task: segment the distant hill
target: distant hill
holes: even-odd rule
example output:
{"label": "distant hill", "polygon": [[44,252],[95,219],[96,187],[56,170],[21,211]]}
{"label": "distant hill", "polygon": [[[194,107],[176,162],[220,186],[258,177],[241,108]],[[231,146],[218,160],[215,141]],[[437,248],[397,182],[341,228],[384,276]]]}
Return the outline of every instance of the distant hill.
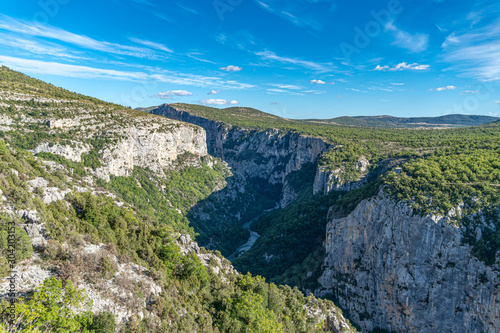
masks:
{"label": "distant hill", "polygon": [[347,116],[339,117],[327,120],[309,120],[311,121],[315,121],[348,126],[369,127],[396,128],[421,128],[450,127],[462,127],[484,125],[499,120],[499,118],[497,117],[474,115],[451,114],[453,115],[447,115],[435,117],[396,117],[384,115],[382,116],[361,116],[349,117]]}

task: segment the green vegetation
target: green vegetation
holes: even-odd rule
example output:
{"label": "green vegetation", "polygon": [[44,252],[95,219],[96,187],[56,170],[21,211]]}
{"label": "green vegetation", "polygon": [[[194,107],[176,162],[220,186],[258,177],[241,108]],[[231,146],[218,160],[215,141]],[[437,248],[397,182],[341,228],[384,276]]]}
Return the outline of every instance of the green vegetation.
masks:
{"label": "green vegetation", "polygon": [[[373,128],[337,126],[328,121],[289,120],[270,115],[248,108],[236,108],[220,109],[182,104],[176,104],[172,106],[199,116],[249,129],[261,130],[273,127],[292,132],[323,138],[338,146],[325,154],[320,161],[321,166],[331,170],[339,168],[343,170],[340,175],[343,181],[354,181],[361,175],[354,165],[362,155],[369,160],[373,170],[386,159],[404,157],[410,160],[404,165],[402,174],[390,173],[382,180],[390,194],[399,200],[407,201],[418,214],[435,214],[447,216],[451,209],[459,208],[462,212],[450,217],[450,222],[463,228],[465,235],[476,235],[470,231],[472,227],[481,225],[482,234],[475,238],[471,236],[464,237],[465,241],[473,247],[473,253],[480,259],[491,264],[499,250],[500,236],[494,227],[488,227],[473,220],[472,216],[479,212],[486,213],[499,205],[499,185],[500,121],[495,121],[481,126],[460,128],[442,129],[409,130],[388,128]],[[446,124],[456,125],[482,123],[493,119],[469,116],[452,115],[430,119],[377,119],[387,124],[393,122],[412,126],[419,122],[425,122],[439,125]],[[260,262],[262,255],[261,251],[252,258],[250,252],[235,262],[247,261],[249,266],[259,266],[254,262]],[[284,218],[284,224],[291,228],[296,224],[296,217]],[[367,126],[372,126],[375,119],[353,118],[357,121],[367,121]],[[350,207],[341,211],[350,211],[354,206],[346,201],[341,207]],[[274,237],[274,242],[287,242],[280,238]],[[267,239],[264,234],[255,246]],[[495,217],[493,223],[497,224],[499,218]],[[269,277],[275,275],[262,273]],[[242,264],[241,269],[248,268]],[[274,215],[282,214],[274,211]]]}
{"label": "green vegetation", "polygon": [[[43,265],[57,268],[59,278],[48,279],[34,294],[16,304],[16,330],[24,332],[32,331],[49,332],[113,332],[117,325],[112,315],[106,312],[94,315],[88,311],[88,298],[72,285],[81,278],[90,283],[116,276],[118,267],[107,255],[94,262],[82,261],[79,256],[82,242],[102,243],[121,260],[130,260],[147,268],[151,275],[163,290],[148,309],[149,315],[141,320],[135,316],[121,331],[128,332],[276,332],[321,332],[323,323],[317,318],[309,318],[303,305],[325,310],[335,306],[329,301],[306,297],[295,288],[270,284],[258,276],[230,274],[218,275],[209,267],[205,267],[194,253],[183,255],[174,241],[175,230],[185,232],[188,225],[182,214],[170,215],[176,208],[186,213],[194,203],[210,194],[215,186],[219,186],[227,171],[217,162],[210,168],[203,162],[198,168],[186,166],[179,170],[166,171],[166,180],[155,177],[149,170],[137,169],[131,177],[116,177],[104,185],[118,195],[117,199],[126,202],[120,207],[108,196],[71,192],[65,198],[46,205],[31,191],[26,181],[42,176],[55,186],[62,187],[70,183],[73,176],[66,168],[60,176],[47,172],[40,161],[42,156],[74,170],[83,166],[52,154],[41,154],[38,158],[23,150],[7,150],[0,158],[0,188],[9,202],[20,209],[36,209],[40,220],[44,221],[47,233],[51,238],[43,248]],[[18,220],[16,232],[20,260],[31,256],[31,245],[25,231],[18,226],[24,221]],[[6,321],[8,309],[5,301],[0,305],[1,330],[12,329]],[[7,216],[0,215],[0,247],[4,248],[4,225],[10,221]],[[141,290],[137,288],[136,292],[140,298]],[[223,259],[224,265],[229,266],[229,262]]]}
{"label": "green vegetation", "polygon": [[[269,283],[260,276],[228,274],[223,278],[212,270],[216,260],[212,258],[207,268],[194,253],[183,255],[174,241],[180,233],[199,234],[197,240],[209,245],[214,239],[225,239],[216,246],[225,256],[230,254],[249,236],[240,226],[273,207],[283,189],[280,184],[271,185],[263,178],[242,180],[228,171],[220,161],[204,160],[189,155],[179,156],[178,164],[164,171],[164,178],[148,169],[135,168],[129,177],[111,177],[110,182],[98,181],[95,191],[103,194],[69,192],[65,199],[43,204],[44,188],[31,188],[26,181],[42,176],[51,186],[73,190],[76,184],[86,186],[82,177],[92,175],[87,171],[101,167],[101,151],[121,138],[111,132],[88,133],[77,129],[61,130],[47,126],[45,118],[70,118],[80,110],[90,111],[98,122],[113,119],[117,128],[126,128],[126,117],[148,116],[144,113],[66,91],[2,67],[0,71],[0,89],[42,97],[67,99],[61,102],[22,100],[12,105],[0,107],[0,112],[13,119],[20,118],[18,106],[25,107],[27,115],[39,122],[10,125],[11,131],[0,131],[0,190],[14,210],[36,210],[51,239],[43,248],[43,263],[58,270],[60,279],[49,279],[33,297],[18,304],[20,330],[111,332],[118,326],[111,314],[103,313],[93,316],[86,311],[75,315],[65,301],[84,307],[87,301],[84,295],[75,291],[71,283],[79,277],[90,283],[103,279],[112,279],[117,273],[116,263],[107,255],[83,267],[75,258],[82,258],[70,250],[84,243],[103,244],[120,258],[144,266],[164,291],[147,305],[150,315],[141,320],[134,316],[123,331],[132,332],[321,332],[323,323],[307,316],[306,305],[325,310],[334,306],[331,302],[304,296],[297,288]],[[202,117],[248,129],[250,133],[270,128],[283,129],[283,135],[298,133],[322,138],[336,146],[319,159],[320,166],[330,170],[342,168],[342,181],[356,181],[361,174],[355,165],[362,156],[370,161],[373,174],[366,185],[351,192],[312,196],[312,187],[316,165],[310,164],[288,176],[287,182],[298,195],[298,199],[288,207],[265,214],[251,226],[261,235],[252,249],[233,262],[238,269],[261,275],[273,282],[314,289],[321,271],[327,214],[337,217],[348,215],[360,201],[375,195],[383,185],[392,197],[412,205],[415,213],[449,216],[449,221],[464,230],[463,242],[471,246],[473,254],[488,265],[494,264],[500,245],[498,209],[500,202],[500,122],[475,127],[440,130],[411,130],[338,126],[328,122],[283,119],[254,109],[237,107],[221,109],[175,103],[174,107]],[[76,140],[91,147],[78,163],[44,151],[36,156],[26,151],[44,143],[72,146]],[[20,221],[15,219],[19,261],[30,257],[33,250]],[[12,220],[4,213],[0,218],[0,276],[5,276],[6,225]],[[392,172],[376,179],[384,161],[404,156],[407,160],[399,174]],[[263,162],[257,151],[246,150],[236,158]],[[485,120],[449,118],[433,120],[438,124]],[[56,171],[47,171],[41,160],[50,160],[63,167]],[[3,302],[0,311],[5,318],[6,307]],[[138,286],[133,293],[144,296]]]}
{"label": "green vegetation", "polygon": [[[424,215],[430,214],[450,217],[450,222],[464,229],[464,242],[471,245],[473,254],[488,265],[495,263],[496,254],[500,249],[500,235],[497,231],[500,227],[500,221],[498,209],[500,202],[500,146],[495,149],[478,149],[467,151],[458,151],[451,149],[437,151],[424,157],[415,159],[405,164],[400,174],[388,173],[385,182],[387,189],[395,198],[408,202],[417,213]],[[482,222],[480,217],[478,212],[487,220]],[[477,235],[477,229],[482,231]],[[453,209],[453,214],[448,216]]]}
{"label": "green vegetation", "polygon": [[491,205],[495,206],[500,204],[500,147],[494,150],[478,149],[467,151],[456,151],[451,149],[438,151],[420,158],[415,159],[405,164],[400,174],[390,173],[387,177],[386,181],[389,191],[399,199],[411,202],[412,207],[423,214],[447,215],[450,209],[460,206],[467,214],[471,214]]}
{"label": "green vegetation", "polygon": [[[0,280],[7,276],[8,276],[11,270],[8,261],[9,255],[8,248],[8,242],[9,230],[11,230],[12,222],[16,222],[4,213],[0,214],[0,264],[1,262],[0,271]],[[15,263],[17,264],[23,260],[32,256],[33,251],[30,239],[24,230],[14,224],[14,243],[16,247],[15,250]]]}
{"label": "green vegetation", "polygon": [[[82,292],[77,290],[69,281],[63,288],[62,281],[54,278],[51,278],[46,280],[37,292],[29,300],[21,299],[15,305],[15,316],[16,320],[12,328],[19,332],[35,332],[39,331],[46,332],[89,332],[92,324],[92,314],[88,309],[88,301]],[[7,302],[2,301],[0,308],[4,319],[6,316]],[[79,314],[74,314],[74,308],[80,308],[85,311]]]}
{"label": "green vegetation", "polygon": [[471,115],[454,114],[452,115],[448,115],[436,117],[414,117],[404,118],[388,116],[375,116],[339,117],[327,120],[311,120],[318,122],[325,122],[347,126],[369,127],[390,128],[406,128],[410,129],[415,128],[457,127],[484,125],[499,119],[496,117]]}
{"label": "green vegetation", "polygon": [[[289,178],[302,179],[302,185],[296,188],[301,194],[297,200],[285,208],[273,211],[265,215],[255,222],[251,227],[261,236],[250,250],[241,256],[234,259],[232,264],[240,271],[249,271],[263,276],[278,284],[287,284],[310,290],[319,287],[317,280],[321,271],[320,266],[324,258],[324,252],[323,243],[326,237],[327,216],[329,212],[336,217],[342,217],[347,215],[363,200],[375,195],[379,189],[381,184],[380,178],[350,192],[333,192],[326,196],[318,195],[312,197],[312,180],[314,173],[308,177],[307,172],[308,166],[299,171],[291,174]],[[310,272],[314,273],[308,276]]]}
{"label": "green vegetation", "polygon": [[260,130],[271,128],[278,128],[287,131],[323,138],[336,145],[345,145],[350,144],[363,147],[371,154],[393,155],[405,150],[416,149],[422,152],[429,150],[433,151],[440,148],[454,147],[462,149],[469,148],[481,148],[495,146],[500,138],[499,123],[495,122],[487,125],[466,128],[435,130],[412,130],[380,128],[370,128],[341,126],[324,123],[319,123],[303,120],[292,120],[278,117],[254,109],[238,107],[219,109],[197,105],[181,104],[172,104],[173,107],[186,111],[194,115],[244,128]]}
{"label": "green vegetation", "polygon": [[172,226],[174,231],[187,232],[193,236],[196,234],[185,216],[191,207],[199,201],[207,198],[214,190],[218,186],[223,183],[226,172],[221,163],[217,161],[212,168],[202,163],[200,168],[187,166],[178,171],[170,170],[166,172],[166,177],[162,178],[148,170],[136,167],[131,177],[111,177],[111,182],[99,181],[99,185],[118,195],[123,201],[133,205],[136,208],[141,220],[153,221]]}

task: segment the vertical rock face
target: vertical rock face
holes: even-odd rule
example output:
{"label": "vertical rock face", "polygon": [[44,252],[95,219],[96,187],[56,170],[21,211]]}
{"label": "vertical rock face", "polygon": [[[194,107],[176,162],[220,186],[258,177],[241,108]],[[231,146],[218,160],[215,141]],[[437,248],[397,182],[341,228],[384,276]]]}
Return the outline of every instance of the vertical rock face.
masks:
{"label": "vertical rock face", "polygon": [[206,141],[209,155],[223,159],[224,158],[222,146],[223,142],[222,136],[227,126],[217,122],[201,117],[195,116],[185,111],[179,110],[169,105],[165,104],[150,112],[159,115],[164,116],[168,118],[182,121],[200,126],[206,131]]}
{"label": "vertical rock face", "polygon": [[355,162],[354,168],[360,173],[359,179],[355,181],[344,181],[342,175],[346,171],[340,168],[333,170],[329,170],[325,167],[318,167],[314,182],[313,191],[315,195],[320,193],[326,195],[332,191],[351,191],[362,186],[366,183],[366,179],[369,163],[370,162],[364,157]]}
{"label": "vertical rock face", "polygon": [[307,163],[315,162],[322,153],[330,147],[322,140],[317,138],[302,136],[296,133],[286,134],[276,129],[270,129],[263,131],[248,130],[234,127],[201,117],[194,116],[185,111],[179,110],[169,105],[162,105],[150,113],[162,115],[172,119],[188,122],[202,127],[206,132],[208,152],[214,156],[221,158],[228,163],[234,173],[240,174],[246,179],[258,178],[266,180],[271,185],[282,185],[284,189],[281,196],[280,201],[283,207],[294,201],[295,195],[292,188],[287,187],[286,178],[291,172],[300,170]]}
{"label": "vertical rock face", "polygon": [[318,281],[325,288],[316,292],[331,292],[337,297],[341,306],[349,310],[354,321],[367,331],[377,328],[401,332],[498,332],[500,325],[500,263],[498,257],[494,265],[488,266],[471,255],[470,247],[461,243],[461,230],[440,219],[414,215],[411,209],[403,203],[397,203],[381,190],[376,197],[362,201],[352,213],[344,218],[332,219],[327,226],[327,238],[325,244],[327,256],[324,263],[324,272]]}
{"label": "vertical rock face", "polygon": [[191,125],[179,123],[169,123],[166,118],[167,123],[146,121],[134,124],[121,132],[126,135],[119,142],[104,149],[103,154],[103,166],[96,170],[96,175],[102,178],[108,179],[109,175],[120,176],[128,176],[135,166],[148,168],[159,174],[163,174],[163,168],[167,167],[180,155],[184,153],[191,153],[199,156],[203,156],[207,154],[207,148],[203,129]]}

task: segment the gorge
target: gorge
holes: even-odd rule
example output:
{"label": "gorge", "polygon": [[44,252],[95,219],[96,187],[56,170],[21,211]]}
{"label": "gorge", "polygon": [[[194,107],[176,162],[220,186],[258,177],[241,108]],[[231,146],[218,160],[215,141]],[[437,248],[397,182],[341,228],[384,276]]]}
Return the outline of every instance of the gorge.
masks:
{"label": "gorge", "polygon": [[[500,244],[499,199],[500,163],[498,159],[500,131],[499,121],[476,126],[434,130],[410,130],[345,126],[286,119],[248,108],[218,109],[186,104],[169,104],[134,110],[65,91],[2,67],[0,74],[1,145],[0,149],[1,231],[4,238],[8,221],[15,223],[19,242],[20,293],[31,296],[49,277],[79,286],[93,301],[89,311],[97,319],[103,312],[123,329],[142,324],[150,331],[195,332],[243,331],[250,326],[253,332],[335,332],[356,331],[371,332],[496,332],[500,327]],[[248,250],[237,257],[234,252],[249,240],[249,227],[259,236]],[[2,270],[1,296],[5,297],[8,287],[7,272]],[[6,257],[0,256],[4,268]]]}

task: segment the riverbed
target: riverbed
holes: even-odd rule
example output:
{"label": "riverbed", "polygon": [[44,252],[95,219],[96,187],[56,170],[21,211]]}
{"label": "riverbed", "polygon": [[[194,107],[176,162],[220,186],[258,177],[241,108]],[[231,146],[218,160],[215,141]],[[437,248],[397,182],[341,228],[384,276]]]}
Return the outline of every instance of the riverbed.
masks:
{"label": "riverbed", "polygon": [[243,225],[243,228],[249,230],[250,234],[248,241],[244,244],[237,248],[237,250],[227,258],[230,260],[240,256],[244,253],[251,249],[251,247],[255,244],[256,240],[261,236],[256,232],[252,230],[251,231],[251,226],[253,222],[254,222],[267,213],[271,211],[279,208],[279,203],[277,203],[276,206],[270,209],[264,210],[263,213],[249,221]]}

